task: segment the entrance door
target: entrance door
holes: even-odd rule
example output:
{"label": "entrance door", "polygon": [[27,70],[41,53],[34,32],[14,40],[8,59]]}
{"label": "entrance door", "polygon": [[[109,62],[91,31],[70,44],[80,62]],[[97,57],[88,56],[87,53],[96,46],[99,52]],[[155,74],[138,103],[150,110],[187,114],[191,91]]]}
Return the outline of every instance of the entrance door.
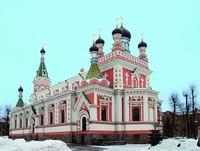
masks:
{"label": "entrance door", "polygon": [[86,123],[87,125],[86,121],[86,117],[83,117],[82,120],[82,131],[86,131]]}

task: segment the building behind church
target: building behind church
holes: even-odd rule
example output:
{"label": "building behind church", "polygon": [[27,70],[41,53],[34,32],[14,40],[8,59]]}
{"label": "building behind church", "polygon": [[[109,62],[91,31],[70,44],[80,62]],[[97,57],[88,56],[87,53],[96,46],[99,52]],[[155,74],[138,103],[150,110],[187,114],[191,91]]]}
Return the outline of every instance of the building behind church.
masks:
{"label": "building behind church", "polygon": [[158,92],[152,89],[150,83],[150,76],[152,72],[149,68],[148,63],[148,59],[146,53],[147,44],[143,40],[137,45],[140,53],[138,57],[133,56],[129,48],[129,44],[131,39],[131,33],[121,24],[120,28],[117,26],[112,32],[113,43],[112,48],[108,54],[104,54],[104,45],[105,41],[100,37],[95,41],[93,41],[92,45],[89,49],[91,56],[91,65],[89,71],[86,72],[82,69],[79,74],[68,79],[64,79],[56,85],[51,85],[50,76],[47,71],[47,67],[45,63],[45,51],[43,47],[40,52],[41,54],[41,61],[35,77],[33,81],[34,91],[30,98],[30,104],[25,106],[23,99],[23,89],[21,85],[19,89],[19,98],[17,102],[16,107],[12,110],[10,120],[10,132],[9,136],[12,138],[22,138],[39,140],[50,139],[60,139],[67,143],[90,144],[95,141],[99,140],[110,141],[123,141],[127,143],[145,143],[147,140],[147,136],[154,127],[155,122],[162,127],[161,118],[161,105],[162,101],[158,99]]}
{"label": "building behind church", "polygon": [[9,134],[9,121],[8,123],[7,118],[3,117],[0,117],[0,136],[10,135]]}

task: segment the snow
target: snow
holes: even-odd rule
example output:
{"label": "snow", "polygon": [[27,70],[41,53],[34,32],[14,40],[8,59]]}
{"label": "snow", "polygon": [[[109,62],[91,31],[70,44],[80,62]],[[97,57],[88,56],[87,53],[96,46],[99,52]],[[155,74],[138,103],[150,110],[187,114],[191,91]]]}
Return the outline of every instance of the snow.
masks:
{"label": "snow", "polygon": [[[177,139],[173,138],[171,139],[166,139],[164,140],[159,144],[155,146],[150,148],[151,149],[144,149],[141,151],[200,151],[200,147],[197,146],[197,140],[193,139]],[[176,146],[180,143],[180,147]]]}
{"label": "snow", "polygon": [[[197,146],[197,140],[191,139],[182,139],[172,138],[170,139],[166,139],[162,141],[157,145],[152,147],[148,144],[129,144],[125,145],[105,146],[98,146],[98,147],[103,149],[106,151],[200,151],[200,147]],[[71,151],[65,143],[59,140],[53,140],[37,141],[33,141],[27,142],[23,139],[17,139],[13,140],[6,137],[0,137],[0,151]],[[94,150],[94,146],[90,146],[90,150]],[[177,147],[178,144],[180,144],[180,147]]]}
{"label": "snow", "polygon": [[[160,144],[151,147],[151,145],[149,144],[129,144],[125,145],[109,146],[105,146],[101,147],[108,151],[200,151],[200,147],[197,146],[197,140],[191,139],[182,139],[172,138],[170,139],[166,139],[160,142]],[[177,147],[177,146],[180,142],[180,147]]]}
{"label": "snow", "polygon": [[69,149],[65,143],[59,140],[53,140],[37,141],[33,141],[27,142],[23,139],[16,139],[14,140],[6,138],[0,137],[0,151],[71,151],[71,149]]}
{"label": "snow", "polygon": [[148,144],[129,144],[125,145],[121,145],[109,146],[102,146],[100,147],[105,149],[105,151],[143,151],[143,149],[146,149],[150,147],[150,145]]}

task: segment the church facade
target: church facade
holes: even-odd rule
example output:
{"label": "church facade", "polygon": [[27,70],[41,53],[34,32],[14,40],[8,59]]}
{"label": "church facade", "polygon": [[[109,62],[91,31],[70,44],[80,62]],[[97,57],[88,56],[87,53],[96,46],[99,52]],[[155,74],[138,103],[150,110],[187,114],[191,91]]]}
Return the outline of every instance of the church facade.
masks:
{"label": "church facade", "polygon": [[33,81],[34,91],[30,98],[30,105],[25,105],[23,101],[23,89],[21,85],[19,89],[19,98],[15,108],[12,110],[10,120],[10,132],[9,136],[12,138],[20,138],[40,140],[49,139],[59,139],[68,143],[89,144],[98,140],[107,141],[123,141],[127,143],[143,143],[147,141],[147,136],[154,127],[155,122],[161,127],[161,107],[162,101],[158,99],[158,92],[152,89],[150,85],[150,76],[152,72],[148,66],[148,59],[146,53],[147,44],[143,40],[137,45],[140,53],[138,57],[131,55],[129,47],[129,43],[131,38],[131,33],[121,24],[120,28],[116,27],[112,32],[113,42],[112,50],[107,54],[104,54],[104,41],[100,36],[92,45],[89,50],[91,55],[91,65],[89,71],[85,72],[81,69],[79,74],[55,85],[51,86],[51,82],[48,74],[44,56],[46,52],[43,47],[41,51],[41,61],[35,77]]}

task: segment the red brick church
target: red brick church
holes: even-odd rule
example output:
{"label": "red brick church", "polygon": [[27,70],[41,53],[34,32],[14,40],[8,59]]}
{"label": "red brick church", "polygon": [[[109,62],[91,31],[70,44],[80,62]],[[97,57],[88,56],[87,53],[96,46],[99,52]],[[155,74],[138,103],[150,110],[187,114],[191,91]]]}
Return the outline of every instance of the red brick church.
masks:
{"label": "red brick church", "polygon": [[[116,26],[112,33],[113,42],[112,47],[108,54],[104,54],[104,41],[99,34],[98,39],[93,42],[87,53],[91,55],[90,68],[86,73],[82,69],[80,73],[55,85],[51,85],[50,77],[45,62],[45,55],[46,51],[42,47],[41,54],[41,59],[37,73],[33,81],[34,90],[30,97],[30,104],[25,106],[23,99],[23,89],[21,85],[19,89],[19,98],[15,108],[12,110],[10,120],[10,138],[21,138],[41,140],[48,139],[60,139],[68,143],[91,144],[94,140],[117,141],[123,141],[127,143],[139,143],[146,142],[146,135],[152,130],[155,123],[161,124],[161,105],[162,101],[158,99],[158,92],[152,89],[150,83],[150,76],[152,72],[149,68],[147,54],[146,55],[147,45],[142,39],[138,46],[140,55],[137,57],[131,54],[129,47],[131,38],[131,33],[121,23],[120,27]],[[75,61],[80,64],[81,67],[81,62]]]}

